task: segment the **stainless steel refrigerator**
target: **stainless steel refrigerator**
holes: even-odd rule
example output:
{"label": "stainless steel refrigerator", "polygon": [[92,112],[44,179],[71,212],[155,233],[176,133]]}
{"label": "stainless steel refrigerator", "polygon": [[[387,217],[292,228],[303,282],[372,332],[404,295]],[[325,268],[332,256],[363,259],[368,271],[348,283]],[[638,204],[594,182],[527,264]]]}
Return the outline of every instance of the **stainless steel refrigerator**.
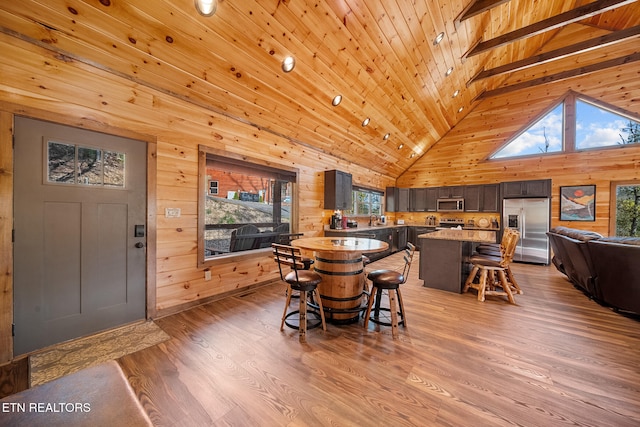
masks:
{"label": "stainless steel refrigerator", "polygon": [[520,233],[520,239],[514,257],[514,261],[528,262],[543,264],[549,264],[549,246],[548,237],[545,233],[549,230],[550,216],[550,200],[547,198],[527,198],[523,199],[503,199],[503,227],[507,227],[517,229]]}

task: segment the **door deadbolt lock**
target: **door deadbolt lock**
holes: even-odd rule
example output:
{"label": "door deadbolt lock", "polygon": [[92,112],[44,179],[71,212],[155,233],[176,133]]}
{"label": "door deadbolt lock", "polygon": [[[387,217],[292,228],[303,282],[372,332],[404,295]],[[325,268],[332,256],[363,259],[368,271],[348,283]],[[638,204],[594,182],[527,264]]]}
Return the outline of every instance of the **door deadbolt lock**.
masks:
{"label": "door deadbolt lock", "polygon": [[137,242],[135,245],[136,248],[142,248],[144,247],[144,243],[140,242]]}
{"label": "door deadbolt lock", "polygon": [[139,225],[139,224],[134,226],[134,237],[145,237],[145,226],[143,225]]}

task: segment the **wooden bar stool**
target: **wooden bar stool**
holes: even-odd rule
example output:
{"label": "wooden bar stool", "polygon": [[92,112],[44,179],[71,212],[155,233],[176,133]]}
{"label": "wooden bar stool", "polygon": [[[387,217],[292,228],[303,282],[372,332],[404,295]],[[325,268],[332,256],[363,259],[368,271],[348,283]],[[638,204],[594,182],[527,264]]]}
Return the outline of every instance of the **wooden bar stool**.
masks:
{"label": "wooden bar stool", "polygon": [[[321,276],[314,271],[305,269],[305,264],[300,249],[292,246],[284,245],[273,243],[272,248],[274,256],[274,260],[277,262],[281,279],[288,285],[286,296],[286,301],[281,323],[280,330],[283,330],[285,323],[290,327],[299,329],[299,341],[302,343],[306,342],[306,332],[308,328],[314,328],[321,325],[326,332],[326,326],[324,312],[319,292],[317,286],[322,280]],[[294,290],[299,292],[299,309],[294,311],[288,312],[288,310]],[[308,327],[307,314],[313,314],[320,317],[320,322],[311,323]],[[298,327],[285,321],[290,317],[297,314],[299,315],[299,320]],[[309,301],[309,292],[317,305]],[[289,272],[283,271],[283,266],[291,268]],[[308,305],[312,307],[312,311],[307,309]]]}
{"label": "wooden bar stool", "polygon": [[[367,329],[369,320],[382,325],[391,326],[393,338],[397,338],[399,323],[406,327],[406,319],[404,306],[400,289],[400,285],[405,283],[408,277],[415,249],[414,244],[408,243],[404,256],[405,263],[402,272],[393,270],[375,270],[369,273],[367,277],[372,283],[371,295],[370,295],[364,320],[364,328]],[[382,308],[380,307],[383,290],[387,290],[389,299],[389,309]],[[391,323],[381,321],[379,317],[380,311],[386,311],[390,311]],[[396,306],[396,298],[399,305],[399,312]],[[372,309],[374,309],[374,314],[370,318]],[[402,320],[398,322],[398,313]]]}
{"label": "wooden bar stool", "polygon": [[476,289],[478,293],[478,301],[484,301],[487,295],[493,295],[506,296],[511,304],[515,304],[513,293],[522,293],[515,280],[509,280],[508,273],[512,277],[509,266],[513,258],[520,234],[516,229],[504,234],[508,237],[505,237],[501,246],[501,256],[485,254],[476,254],[471,257],[470,261],[473,265],[472,270],[465,282],[463,292],[467,292],[471,288]]}
{"label": "wooden bar stool", "polygon": [[[497,257],[503,257],[506,245],[511,237],[511,234],[518,231],[511,228],[505,228],[502,239],[500,243],[490,244],[483,243],[476,248],[476,252],[481,255],[487,255]],[[505,272],[507,279],[511,285],[512,289],[518,294],[524,294],[514,277],[509,264],[505,266]],[[489,272],[489,279],[494,279]]]}

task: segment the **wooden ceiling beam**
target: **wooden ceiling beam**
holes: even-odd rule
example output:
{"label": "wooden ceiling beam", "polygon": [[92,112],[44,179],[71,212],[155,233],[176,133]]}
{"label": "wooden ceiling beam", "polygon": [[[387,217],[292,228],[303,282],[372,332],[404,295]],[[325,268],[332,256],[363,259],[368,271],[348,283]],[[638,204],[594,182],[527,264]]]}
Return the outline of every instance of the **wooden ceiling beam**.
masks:
{"label": "wooden ceiling beam", "polygon": [[462,58],[467,58],[516,41],[527,38],[594,16],[610,10],[636,2],[638,0],[598,0],[552,17],[510,32],[486,41],[481,42],[476,45],[465,54]]}
{"label": "wooden ceiling beam", "polygon": [[475,0],[470,3],[467,6],[454,21],[456,28],[458,27],[460,23],[472,17],[480,14],[484,12],[500,5],[506,3],[511,0]]}
{"label": "wooden ceiling beam", "polygon": [[540,85],[556,82],[574,77],[588,74],[614,67],[628,64],[633,62],[640,61],[640,52],[634,52],[632,54],[594,64],[572,69],[535,79],[482,92],[474,100],[474,102],[523,89],[530,88]]}
{"label": "wooden ceiling beam", "polygon": [[490,69],[481,71],[473,77],[467,83],[467,87],[476,81],[487,78],[532,67],[580,53],[614,44],[640,35],[640,26],[636,26],[630,28],[567,46],[507,64]]}

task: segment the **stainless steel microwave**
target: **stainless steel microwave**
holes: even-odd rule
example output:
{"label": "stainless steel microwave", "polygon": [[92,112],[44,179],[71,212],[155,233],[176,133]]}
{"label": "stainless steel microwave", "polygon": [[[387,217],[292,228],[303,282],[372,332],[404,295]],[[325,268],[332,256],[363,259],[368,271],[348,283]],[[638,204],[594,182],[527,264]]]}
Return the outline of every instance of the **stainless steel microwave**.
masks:
{"label": "stainless steel microwave", "polygon": [[453,199],[437,199],[437,211],[442,212],[457,212],[464,211],[464,199],[460,198]]}

